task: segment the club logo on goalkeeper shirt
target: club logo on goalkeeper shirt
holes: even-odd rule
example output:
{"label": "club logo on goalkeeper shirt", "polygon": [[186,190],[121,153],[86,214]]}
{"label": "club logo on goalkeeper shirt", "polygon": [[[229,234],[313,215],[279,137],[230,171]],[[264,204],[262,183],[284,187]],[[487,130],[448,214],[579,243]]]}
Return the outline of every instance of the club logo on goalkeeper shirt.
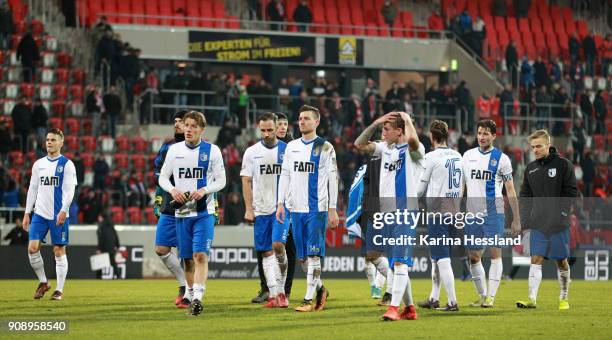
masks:
{"label": "club logo on goalkeeper shirt", "polygon": [[261,164],[259,165],[260,175],[276,175],[280,174],[282,169],[282,165],[280,164]]}
{"label": "club logo on goalkeeper shirt", "polygon": [[178,169],[179,173],[179,178],[188,179],[200,179],[204,178],[204,168],[198,167],[194,168],[180,168]]}
{"label": "club logo on goalkeeper shirt", "polygon": [[315,169],[315,164],[316,163],[312,162],[295,161],[294,164],[294,172],[314,173]]}
{"label": "club logo on goalkeeper shirt", "polygon": [[40,177],[40,185],[47,186],[59,187],[59,176],[44,176]]}

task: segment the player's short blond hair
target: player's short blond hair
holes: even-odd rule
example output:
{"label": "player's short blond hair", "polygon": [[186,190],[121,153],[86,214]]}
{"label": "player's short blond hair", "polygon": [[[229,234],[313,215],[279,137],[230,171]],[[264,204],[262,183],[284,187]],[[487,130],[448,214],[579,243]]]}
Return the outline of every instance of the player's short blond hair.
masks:
{"label": "player's short blond hair", "polygon": [[528,140],[530,142],[535,139],[542,138],[544,138],[549,144],[551,143],[551,139],[549,134],[548,134],[547,130],[543,129],[541,129],[535,131],[529,135]]}
{"label": "player's short blond hair", "polygon": [[207,124],[206,119],[203,113],[196,111],[191,111],[187,112],[183,117],[183,122],[187,119],[189,118],[195,120],[199,127],[206,128]]}

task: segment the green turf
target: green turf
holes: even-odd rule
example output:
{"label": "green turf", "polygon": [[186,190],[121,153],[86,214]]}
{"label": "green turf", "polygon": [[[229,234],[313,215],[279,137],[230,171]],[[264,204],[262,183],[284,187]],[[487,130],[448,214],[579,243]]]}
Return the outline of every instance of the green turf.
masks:
{"label": "green turf", "polygon": [[[206,293],[204,314],[199,317],[187,317],[184,311],[174,308],[173,301],[176,285],[172,280],[90,281],[84,280],[68,280],[63,301],[50,301],[50,292],[40,301],[31,300],[36,285],[36,281],[10,280],[0,281],[0,320],[31,319],[69,319],[69,338],[88,338],[140,339],[146,337],[174,339],[186,338],[258,338],[279,339],[306,338],[312,339],[345,338],[407,338],[498,339],[515,338],[612,339],[612,283],[573,281],[570,290],[571,310],[558,311],[558,285],[556,281],[544,281],[540,289],[537,310],[520,310],[515,307],[514,300],[526,298],[527,280],[504,281],[499,291],[495,308],[487,309],[465,307],[475,298],[472,283],[458,281],[456,285],[461,311],[453,314],[419,309],[419,321],[379,322],[384,309],[375,305],[376,300],[369,298],[369,288],[365,279],[359,280],[325,280],[331,296],[325,311],[305,314],[294,312],[292,308],[268,310],[248,303],[258,288],[254,280],[214,280],[209,282]],[[414,280],[413,290],[416,301],[428,297],[430,281],[426,280]],[[304,280],[297,280],[295,286],[290,307],[295,306],[304,293],[305,285]],[[34,334],[16,335],[0,331],[0,338],[31,338]],[[36,337],[66,337],[65,335],[43,334]]]}

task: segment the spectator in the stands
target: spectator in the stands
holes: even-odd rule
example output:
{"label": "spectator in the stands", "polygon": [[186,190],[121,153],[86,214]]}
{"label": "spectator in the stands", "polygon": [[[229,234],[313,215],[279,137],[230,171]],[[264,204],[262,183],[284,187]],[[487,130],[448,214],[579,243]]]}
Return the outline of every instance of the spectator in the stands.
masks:
{"label": "spectator in the stands", "polygon": [[506,65],[510,79],[510,83],[511,83],[513,87],[517,87],[517,83],[518,79],[517,80],[518,62],[519,62],[518,57],[518,53],[516,49],[516,43],[512,40],[508,46],[507,45],[505,58],[506,62]]}
{"label": "spectator in the stands", "polygon": [[467,130],[470,131],[472,130],[474,122],[473,111],[470,106],[471,100],[471,94],[469,89],[467,88],[465,80],[462,80],[456,88],[454,92],[455,100],[459,109],[461,114],[461,118],[463,122],[467,122]]}
{"label": "spectator in the stands", "polygon": [[36,97],[34,101],[33,114],[32,112],[31,123],[32,127],[36,133],[37,141],[40,145],[44,145],[46,140],[47,128],[48,115],[47,111],[40,98]]}
{"label": "spectator in the stands", "polygon": [[[602,49],[602,73],[603,77],[607,78],[610,73],[610,65],[612,65],[612,34],[607,34],[606,39],[603,44]],[[609,11],[612,12],[612,9]]]}
{"label": "spectator in the stands", "polygon": [[244,217],[245,209],[244,205],[239,193],[235,192],[230,192],[227,196],[227,200],[225,204],[224,211],[224,225],[237,225],[242,222]]}
{"label": "spectator in the stands", "polygon": [[605,134],[606,130],[605,122],[607,113],[607,109],[605,101],[603,97],[603,90],[598,90],[595,97],[593,105],[594,107],[596,119],[597,119],[596,124],[596,133],[601,134]]}
{"label": "spectator in the stands", "polygon": [[85,177],[85,167],[82,159],[79,152],[76,152],[72,158],[71,159],[75,167],[75,169],[77,180],[77,185],[82,186],[84,182]]}
{"label": "spectator in the stands", "polygon": [[580,110],[584,119],[584,124],[587,134],[591,134],[593,130],[592,128],[594,120],[594,111],[593,104],[590,99],[592,92],[590,91],[579,91],[576,95]]}
{"label": "spectator in the stands", "polygon": [[92,224],[96,222],[99,213],[103,211],[102,196],[102,190],[94,190],[90,187],[84,187],[80,193],[77,201],[83,213],[83,219],[82,223],[88,224]]}
{"label": "spectator in the stands", "polygon": [[512,87],[510,84],[506,84],[505,88],[500,95],[500,111],[502,118],[508,117],[512,116],[514,99],[514,95],[512,91]]}
{"label": "spectator in the stands", "polygon": [[411,115],[415,113],[413,105],[412,106],[411,96],[410,94],[406,92],[403,96],[402,102],[400,103],[399,110],[407,113]]}
{"label": "spectator in the stands", "polygon": [[571,65],[574,65],[578,63],[578,60],[580,52],[581,45],[576,32],[575,31],[569,39],[568,44]]}
{"label": "spectator in the stands", "polygon": [[472,27],[472,31],[470,40],[471,46],[474,51],[479,57],[483,57],[483,44],[486,37],[486,24],[481,16],[477,16],[477,17],[473,22]]}
{"label": "spectator in the stands", "polygon": [[559,57],[557,57],[554,61],[550,60],[550,75],[554,81],[555,82],[560,82],[562,78],[563,72],[563,63]]}
{"label": "spectator in the stands", "polygon": [[584,197],[593,197],[593,185],[595,177],[595,164],[590,150],[586,150],[584,156],[581,160],[580,165],[582,169],[583,173],[584,193]]}
{"label": "spectator in the stands", "polygon": [[113,68],[116,68],[116,61],[119,54],[117,49],[117,45],[114,39],[114,35],[112,30],[107,29],[104,33],[103,37],[99,40],[96,51],[96,75],[101,72],[103,77],[103,81],[104,87],[112,80],[108,78]]}
{"label": "spectator in the stands", "polygon": [[397,108],[400,102],[403,98],[403,92],[399,87],[399,85],[397,81],[393,81],[392,86],[387,92],[385,96],[385,112],[389,112],[392,111]]}
{"label": "spectator in the stands", "polygon": [[5,50],[9,50],[11,46],[11,36],[13,32],[13,19],[12,12],[7,2],[3,1],[0,5],[0,49]]}
{"label": "spectator in the stands", "polygon": [[534,87],[534,70],[531,64],[530,64],[527,56],[525,56],[521,65],[521,86],[526,87],[524,88],[528,91],[533,85]]}
{"label": "spectator in the stands", "polygon": [[570,101],[565,89],[566,88],[560,87],[555,93],[553,97],[553,104],[556,104],[552,109],[552,117],[558,120],[556,120],[553,126],[552,133],[553,136],[559,136],[566,135],[568,131],[566,128],[565,121],[561,121],[557,119],[565,119],[566,119],[571,117],[569,108]]}
{"label": "spectator in the stands", "polygon": [[363,90],[362,94],[362,98],[364,98],[368,96],[370,94],[378,94],[379,92],[378,87],[376,83],[372,78],[368,77],[366,82],[366,86]]}
{"label": "spectator in the stands", "polygon": [[87,115],[92,118],[92,133],[95,137],[99,136],[101,131],[100,126],[101,110],[100,105],[102,101],[99,90],[97,86],[92,84],[88,87],[85,106]]}
{"label": "spectator in the stands", "polygon": [[593,78],[594,74],[595,60],[597,56],[597,49],[594,37],[594,33],[591,31],[583,40],[582,45],[584,52],[585,59],[586,63],[586,73]]}
{"label": "spectator in the stands", "polygon": [[532,0],[513,0],[514,4],[515,12],[517,18],[523,18],[527,17],[531,4]]}
{"label": "spectator in the stands", "polygon": [[536,87],[539,88],[544,85],[545,85],[548,78],[548,72],[546,64],[543,61],[541,56],[538,56],[533,66],[534,70],[535,82]]}
{"label": "spectator in the stands", "polygon": [[11,115],[13,123],[13,128],[15,137],[18,138],[18,142],[21,147],[22,152],[27,152],[28,147],[27,143],[29,134],[30,134],[32,127],[31,123],[32,121],[32,111],[30,107],[26,102],[28,97],[22,95],[19,101],[13,108]]}
{"label": "spectator in the stands", "polygon": [[10,240],[9,245],[12,246],[24,246],[28,244],[29,239],[29,235],[27,231],[23,229],[22,221],[19,217],[15,221],[15,226],[2,240]]}
{"label": "spectator in the stands", "polygon": [[581,118],[577,118],[574,123],[571,136],[572,146],[574,151],[573,156],[573,163],[581,163],[583,159],[584,149],[586,145],[587,133],[584,127],[583,121]]}
{"label": "spectator in the stands", "polygon": [[312,12],[308,6],[308,2],[305,0],[301,0],[297,7],[296,7],[294,11],[293,16],[294,21],[298,24],[297,27],[299,32],[308,32],[308,25],[312,22],[313,18]]}
{"label": "spectator in the stands", "polygon": [[141,51],[140,49],[129,49],[127,55],[122,60],[122,65],[125,84],[126,95],[127,99],[127,110],[132,111],[134,95],[134,86],[139,78],[140,76],[140,62],[139,58]]}
{"label": "spectator in the stands", "polygon": [[279,97],[279,103],[280,105],[279,110],[285,113],[288,109],[291,101],[290,97],[290,90],[287,78],[283,77],[282,79],[281,77],[280,83],[277,87],[277,93]]}
{"label": "spectator in the stands", "polygon": [[385,22],[389,27],[390,31],[389,32],[391,35],[391,29],[393,29],[393,27],[398,11],[396,4],[395,4],[390,0],[385,0],[385,1],[381,9],[381,13],[383,17]]}
{"label": "spectator in the stands", "polygon": [[98,31],[103,32],[107,31],[108,30],[112,31],[113,30],[111,25],[109,24],[106,16],[101,16],[96,24],[94,28]]}
{"label": "spectator in the stands", "polygon": [[13,143],[10,131],[8,127],[8,122],[4,117],[0,116],[0,164],[5,161],[6,161],[8,153],[10,152],[12,147],[13,147]]}
{"label": "spectator in the stands", "polygon": [[247,1],[249,16],[249,20],[261,20],[261,1],[259,0],[249,0]]}
{"label": "spectator in the stands", "polygon": [[477,99],[476,105],[478,117],[477,115],[477,120],[490,119],[491,115],[491,100],[489,96],[486,92],[483,92],[481,96]]}
{"label": "spectator in the stands", "polygon": [[[440,15],[438,11],[432,11],[432,12],[428,19],[428,28],[431,30],[440,31],[444,30],[444,21],[442,17]],[[441,37],[439,33],[432,32],[430,35],[431,38],[437,38]]]}
{"label": "spectator in the stands", "polygon": [[546,122],[550,116],[549,105],[552,101],[551,97],[548,93],[546,86],[541,86],[538,90],[535,96],[536,116],[538,118],[536,122],[536,128],[541,129],[548,125],[544,123]]}
{"label": "spectator in the stands", "polygon": [[578,63],[576,64],[571,66],[570,70],[569,71],[573,87],[576,90],[580,90],[584,87],[584,83],[585,71],[582,65],[582,63]]}
{"label": "spectator in the stands", "polygon": [[283,22],[285,21],[285,17],[286,15],[285,10],[285,6],[281,0],[273,0],[269,2],[266,10],[267,14],[268,20],[275,22],[270,24],[270,30],[283,30],[284,26]]}
{"label": "spectator in the stands", "polygon": [[2,198],[2,202],[4,207],[11,208],[16,208],[20,206],[19,197],[19,187],[14,179],[9,179],[4,190]]}
{"label": "spectator in the stands", "polygon": [[493,16],[498,16],[505,17],[507,16],[507,12],[506,1],[504,0],[493,0],[492,5],[492,12]]}
{"label": "spectator in the stands", "polygon": [[104,95],[103,100],[105,111],[106,117],[108,120],[108,129],[110,134],[112,138],[116,138],[116,129],[117,121],[120,115],[122,110],[122,106],[120,97],[118,96],[117,91],[115,86],[110,86],[108,93]]}
{"label": "spectator in the stands", "polygon": [[40,54],[39,49],[36,43],[32,34],[31,30],[28,30],[21,39],[17,48],[17,60],[21,62],[22,67],[23,81],[28,83],[32,82],[36,80],[36,65],[40,59]]}
{"label": "spectator in the stands", "polygon": [[463,11],[459,16],[460,20],[460,24],[461,34],[463,36],[471,32],[472,28],[472,18],[468,12],[467,11]]}
{"label": "spectator in the stands", "polygon": [[94,178],[93,188],[96,190],[103,190],[105,187],[105,182],[110,170],[109,166],[102,155],[103,154],[98,154],[95,161],[93,166]]}

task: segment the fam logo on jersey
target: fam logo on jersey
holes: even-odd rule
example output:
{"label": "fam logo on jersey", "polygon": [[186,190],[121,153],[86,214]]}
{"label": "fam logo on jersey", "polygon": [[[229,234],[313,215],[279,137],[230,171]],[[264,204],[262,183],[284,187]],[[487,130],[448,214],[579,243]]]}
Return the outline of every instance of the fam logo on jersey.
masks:
{"label": "fam logo on jersey", "polygon": [[40,185],[47,186],[59,187],[59,176],[44,176],[40,177]]}
{"label": "fam logo on jersey", "polygon": [[200,158],[199,156],[200,161],[205,162],[208,160],[208,155],[205,153],[200,154]]}
{"label": "fam logo on jersey", "polygon": [[204,178],[204,168],[200,167],[195,167],[197,168],[179,168],[179,178],[190,179],[200,179]]}
{"label": "fam logo on jersey", "polygon": [[403,166],[403,159],[400,159],[395,162],[385,162],[384,165],[384,169],[391,172],[401,170]]}
{"label": "fam logo on jersey", "polygon": [[280,174],[282,169],[282,165],[280,164],[260,164],[259,167],[259,171],[260,175],[276,175]]}
{"label": "fam logo on jersey", "polygon": [[315,172],[315,163],[313,162],[309,162],[295,161],[294,164],[294,172],[298,172],[313,173]]}
{"label": "fam logo on jersey", "polygon": [[484,170],[472,169],[471,172],[471,179],[484,180],[489,180],[493,179],[493,172],[488,170]]}
{"label": "fam logo on jersey", "polygon": [[556,175],[556,168],[552,168],[548,170],[548,173],[549,177],[554,178]]}
{"label": "fam logo on jersey", "polygon": [[490,166],[494,167],[497,166],[498,162],[496,159],[491,159],[490,162]]}
{"label": "fam logo on jersey", "polygon": [[64,167],[62,166],[58,166],[57,168],[57,172],[60,173],[62,173],[64,169]]}

